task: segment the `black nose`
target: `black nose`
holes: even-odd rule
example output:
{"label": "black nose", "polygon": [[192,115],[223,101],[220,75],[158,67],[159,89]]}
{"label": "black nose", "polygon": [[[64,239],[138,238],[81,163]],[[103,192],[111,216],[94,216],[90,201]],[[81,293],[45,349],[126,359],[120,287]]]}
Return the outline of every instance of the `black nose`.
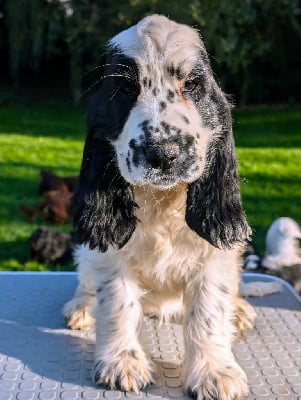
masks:
{"label": "black nose", "polygon": [[180,150],[178,145],[173,143],[174,144],[153,145],[148,148],[146,152],[146,159],[152,168],[159,169],[165,171],[172,167],[175,163],[179,156]]}

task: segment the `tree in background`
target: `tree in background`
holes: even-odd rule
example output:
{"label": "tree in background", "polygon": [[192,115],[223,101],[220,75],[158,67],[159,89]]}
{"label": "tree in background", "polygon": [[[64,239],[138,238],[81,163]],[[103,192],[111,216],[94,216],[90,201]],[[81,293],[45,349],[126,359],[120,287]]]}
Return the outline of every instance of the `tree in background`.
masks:
{"label": "tree in background", "polygon": [[290,100],[287,96],[289,92],[291,97],[300,100],[301,79],[298,70],[301,65],[301,53],[300,49],[301,41],[300,29],[301,25],[301,3],[297,0],[228,0],[200,0],[195,8],[195,19],[202,26],[207,46],[214,57],[215,68],[221,77],[223,86],[234,91],[241,104],[245,104],[250,101],[262,102],[267,100],[286,101]]}
{"label": "tree in background", "polygon": [[[69,87],[74,100],[78,102],[85,89],[83,78],[89,76],[92,86],[101,77],[97,66],[101,66],[101,55],[105,50],[105,43],[111,36],[135,23],[144,16],[156,12],[164,14],[180,22],[187,23],[200,29],[210,55],[215,70],[225,91],[234,94],[235,100],[241,104],[253,102],[282,101],[301,101],[301,83],[300,71],[301,63],[301,5],[299,0],[191,0],[187,3],[162,0],[117,0],[113,2],[108,0],[4,0],[0,1],[0,34],[3,39],[0,45],[0,57],[5,59],[9,57],[9,63],[4,62],[0,68],[8,68],[11,81],[14,85],[51,82],[51,85],[64,85],[65,76],[69,77]],[[94,73],[89,75],[88,71],[94,69]]]}

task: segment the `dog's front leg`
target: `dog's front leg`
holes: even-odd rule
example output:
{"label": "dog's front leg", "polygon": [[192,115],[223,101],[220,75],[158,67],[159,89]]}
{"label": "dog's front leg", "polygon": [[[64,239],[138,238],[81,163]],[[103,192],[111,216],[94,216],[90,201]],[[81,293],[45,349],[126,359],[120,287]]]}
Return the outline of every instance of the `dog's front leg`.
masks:
{"label": "dog's front leg", "polygon": [[235,324],[235,307],[234,300],[238,284],[239,274],[233,270],[233,265],[222,265],[223,261],[219,263],[213,262],[206,266],[188,286],[185,295],[186,314],[184,319],[185,359],[183,371],[185,388],[188,393],[200,400],[230,400],[239,399],[248,392],[246,375],[235,360],[231,347],[236,331]]}
{"label": "dog's front leg", "polygon": [[139,300],[140,292],[133,278],[124,266],[118,269],[113,267],[102,268],[99,275],[99,279],[96,292],[97,299],[96,318],[96,339],[95,362],[94,368],[92,374],[95,383],[101,385],[114,389],[138,392],[140,388],[145,386],[151,382],[152,372],[152,365],[145,353],[139,340],[140,330],[143,316]]}

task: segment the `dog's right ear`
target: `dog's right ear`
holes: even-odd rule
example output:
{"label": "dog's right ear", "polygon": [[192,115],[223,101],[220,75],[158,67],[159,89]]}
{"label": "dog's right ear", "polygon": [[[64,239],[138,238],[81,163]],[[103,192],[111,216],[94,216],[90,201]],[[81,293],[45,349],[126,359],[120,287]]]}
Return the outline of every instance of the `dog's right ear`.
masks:
{"label": "dog's right ear", "polygon": [[102,252],[107,251],[110,245],[117,249],[122,248],[130,238],[135,229],[137,221],[135,214],[135,204],[133,192],[129,183],[122,177],[116,164],[116,160],[113,147],[103,131],[104,127],[101,122],[102,108],[102,99],[100,93],[92,99],[87,116],[88,132],[85,144],[80,174],[78,187],[73,197],[72,205],[75,225],[77,242],[89,245],[90,249],[97,249]]}

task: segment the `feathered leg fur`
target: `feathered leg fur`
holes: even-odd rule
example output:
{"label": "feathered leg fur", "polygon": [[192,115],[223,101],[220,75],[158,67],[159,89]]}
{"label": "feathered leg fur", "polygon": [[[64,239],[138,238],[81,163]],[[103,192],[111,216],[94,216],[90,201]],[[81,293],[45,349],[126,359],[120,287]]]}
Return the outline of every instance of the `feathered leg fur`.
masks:
{"label": "feathered leg fur", "polygon": [[94,311],[96,303],[96,292],[94,282],[94,272],[93,267],[94,263],[94,259],[97,253],[96,251],[85,251],[86,247],[82,246],[77,248],[75,252],[75,260],[78,266],[78,279],[79,283],[72,299],[65,304],[62,310],[67,326],[73,330],[82,329],[94,329],[95,324]]}
{"label": "feathered leg fur", "polygon": [[225,254],[224,260],[212,258],[205,263],[203,271],[199,272],[186,288],[185,298],[186,314],[184,318],[185,358],[183,371],[185,390],[200,400],[212,400],[216,399],[229,400],[239,398],[248,393],[247,380],[245,373],[235,360],[231,347],[237,332],[235,321],[237,310],[236,302],[239,280],[238,271],[233,270],[233,265],[226,265],[231,263],[231,257],[228,261]]}
{"label": "feathered leg fur", "polygon": [[[129,270],[125,264],[120,265],[114,257],[102,255],[97,251],[87,251],[87,247],[83,246],[77,249],[76,256],[79,267],[79,278],[80,282],[73,299],[64,306],[63,312],[71,328],[76,329],[91,327],[95,322],[93,315],[97,316],[96,321],[96,344],[94,368],[92,372],[92,377],[95,383],[114,389],[137,392],[152,381],[153,365],[142,347],[140,339],[140,333],[143,315],[140,303],[141,292]],[[99,262],[100,256],[103,262]]]}

